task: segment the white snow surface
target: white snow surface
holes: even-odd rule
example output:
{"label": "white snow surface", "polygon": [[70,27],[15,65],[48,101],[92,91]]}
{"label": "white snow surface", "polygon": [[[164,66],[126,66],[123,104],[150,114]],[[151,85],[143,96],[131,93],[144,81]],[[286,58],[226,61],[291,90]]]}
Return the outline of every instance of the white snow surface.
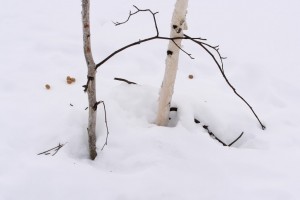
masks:
{"label": "white snow surface", "polygon": [[[108,144],[104,150],[100,151],[106,137],[103,108],[98,107],[97,134],[98,156],[95,161],[89,160],[87,142],[87,97],[82,87],[86,82],[87,69],[83,54],[81,14],[81,1],[65,0],[37,1],[1,0],[0,13],[0,97],[1,101],[0,108],[0,200],[7,200],[97,200],[197,200],[201,199],[214,200],[295,200],[300,199],[300,136],[299,113],[300,91],[299,79],[300,73],[300,60],[299,1],[229,0],[190,0],[187,18],[189,29],[186,33],[191,36],[207,38],[211,45],[220,45],[221,54],[229,58],[224,61],[226,74],[239,93],[251,104],[267,128],[264,132],[247,106],[235,96],[222,77],[210,56],[198,46],[188,41],[183,41],[184,49],[195,57],[194,61],[181,52],[180,62],[172,105],[178,107],[178,113],[172,113],[171,127],[159,127],[154,124],[158,95],[164,71],[164,63],[168,41],[154,41],[134,47],[115,56],[97,70],[97,98],[105,101],[110,134]],[[111,0],[109,1],[91,1],[92,50],[96,64],[124,45],[156,34],[150,13],[142,13],[133,17],[127,24],[115,27],[112,22],[126,20],[133,4],[143,9],[149,8],[160,13],[156,15],[161,36],[168,36],[170,22],[175,1],[167,0],[162,1]],[[203,125],[207,125],[221,139],[229,145],[242,131],[245,135],[231,147],[224,147],[209,136]],[[55,156],[37,154],[60,144],[65,144]],[[138,83],[138,85],[129,85],[123,82],[115,81],[113,77],[121,77]],[[76,82],[69,86],[65,80],[67,76],[76,77]],[[201,124],[194,124],[194,117],[200,120]],[[45,90],[45,84],[50,84],[51,90]],[[189,79],[188,74],[193,74],[195,79]]]}

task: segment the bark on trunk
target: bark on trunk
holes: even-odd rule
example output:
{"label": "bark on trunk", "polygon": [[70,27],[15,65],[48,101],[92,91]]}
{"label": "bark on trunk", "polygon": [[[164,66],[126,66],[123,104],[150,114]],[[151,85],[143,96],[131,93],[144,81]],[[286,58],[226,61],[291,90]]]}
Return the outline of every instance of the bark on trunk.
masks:
{"label": "bark on trunk", "polygon": [[96,76],[95,78],[96,72],[95,67],[96,67],[94,62],[91,50],[90,35],[90,22],[89,18],[90,2],[89,0],[82,0],[82,17],[83,31],[84,53],[88,69],[88,86],[87,84],[88,89],[87,92],[88,96],[89,108],[88,127],[87,129],[88,133],[89,151],[90,157],[93,161],[95,159],[97,155],[96,148],[96,114],[97,109],[96,104]]}
{"label": "bark on trunk", "polygon": [[[165,73],[159,96],[159,102],[157,116],[156,120],[156,124],[160,126],[167,126],[169,119],[169,113],[170,105],[172,98],[178,65],[179,55],[181,44],[181,40],[174,40],[174,42],[170,40],[167,53]],[[183,37],[183,30],[187,30],[186,21],[186,17],[188,2],[188,0],[177,0],[173,14],[172,19],[170,38],[179,37]]]}

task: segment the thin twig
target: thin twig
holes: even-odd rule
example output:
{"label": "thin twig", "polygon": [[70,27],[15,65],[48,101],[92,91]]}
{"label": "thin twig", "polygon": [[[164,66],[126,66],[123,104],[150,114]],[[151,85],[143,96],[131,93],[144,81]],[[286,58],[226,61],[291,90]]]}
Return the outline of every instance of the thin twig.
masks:
{"label": "thin twig", "polygon": [[[211,51],[209,51],[206,47],[207,45],[202,42],[198,41],[194,39],[191,39],[191,40],[199,45],[211,56],[218,67],[222,75],[226,82],[236,95],[248,106],[260,124],[263,131],[266,128],[262,123],[261,121],[250,104],[240,95],[229,81],[227,77],[222,69],[222,67],[217,60]],[[190,38],[192,38],[188,36],[186,34],[185,36]],[[214,49],[217,47],[211,47]]]}
{"label": "thin twig", "polygon": [[130,47],[141,44],[142,43],[155,39],[157,39],[157,36],[153,36],[155,37],[152,37],[141,40],[138,41],[125,46],[119,49],[112,53],[100,62],[97,64],[96,65],[96,69],[97,69],[106,62],[112,57],[117,54]]}
{"label": "thin twig", "polygon": [[101,149],[102,152],[104,148],[107,144],[108,146],[108,140],[109,132],[108,125],[107,116],[106,107],[104,101],[102,101],[103,106],[104,110],[105,119],[106,129],[107,133],[105,142],[102,148]]}
{"label": "thin twig", "polygon": [[137,84],[137,83],[129,81],[125,79],[121,78],[114,78],[114,80],[126,82],[128,84]]}
{"label": "thin twig", "polygon": [[[185,40],[191,40],[191,38],[185,37],[176,37],[172,38],[166,37],[157,36],[153,36],[145,39],[141,39],[137,41],[127,45],[115,51],[108,56],[97,64],[96,65],[96,69],[97,69],[102,65],[105,63],[111,58],[117,54],[127,49],[127,48],[142,44],[143,43],[153,40],[159,39],[164,40],[180,40],[178,39]],[[196,40],[198,38],[192,38]]]}
{"label": "thin twig", "polygon": [[41,154],[47,155],[52,154],[50,152],[54,150],[56,151],[51,155],[53,156],[57,154],[57,152],[67,143],[63,144],[60,144],[59,142],[58,146],[57,146],[46,151],[42,152],[36,155],[43,155]]}
{"label": "thin twig", "polygon": [[186,51],[181,47],[173,40],[172,41],[177,47],[178,48],[188,56],[192,59],[193,59],[195,58],[191,56],[191,54]]}
{"label": "thin twig", "polygon": [[131,16],[135,15],[135,14],[139,12],[137,11],[133,13],[130,11],[129,14],[128,18],[126,18],[128,19],[123,22],[112,22],[116,25],[114,26],[118,26],[128,22],[130,20]]}
{"label": "thin twig", "polygon": [[133,5],[133,6],[136,10],[136,11],[132,13],[130,10],[129,15],[127,19],[128,20],[126,20],[122,22],[112,22],[117,26],[127,23],[130,20],[131,16],[132,16],[140,12],[150,12],[152,15],[154,19],[154,22],[156,23],[154,23],[156,31],[156,34],[158,37],[159,33],[159,32],[156,20],[155,15],[159,13],[157,12],[152,12],[152,10],[148,9],[139,9],[137,6]]}
{"label": "thin twig", "polygon": [[203,128],[206,129],[209,134],[212,138],[216,140],[224,146],[229,146],[226,144],[221,140],[212,132],[210,130],[207,125],[203,125]]}
{"label": "thin twig", "polygon": [[[237,138],[232,142],[228,145],[220,139],[209,129],[207,125],[203,125],[202,127],[206,130],[207,130],[207,131],[212,138],[215,139],[224,146],[228,146],[229,147],[231,146],[236,142],[243,136],[244,132],[241,133],[238,138]],[[200,121],[198,119],[194,118],[194,122],[197,124],[200,124]]]}
{"label": "thin twig", "polygon": [[207,46],[215,50],[217,53],[219,57],[221,64],[221,68],[224,74],[224,65],[223,60],[228,58],[226,57],[222,57],[220,52],[219,51],[219,46],[213,46],[203,42],[201,42],[202,44]]}
{"label": "thin twig", "polygon": [[93,107],[93,109],[97,110],[98,105],[101,104],[103,105],[104,113],[106,128],[107,133],[105,142],[101,149],[101,152],[108,143],[109,130],[108,127],[107,113],[104,101],[98,101]]}
{"label": "thin twig", "polygon": [[228,145],[230,147],[231,146],[236,142],[243,136],[244,132],[243,132],[239,135],[240,136],[236,138],[233,142]]}

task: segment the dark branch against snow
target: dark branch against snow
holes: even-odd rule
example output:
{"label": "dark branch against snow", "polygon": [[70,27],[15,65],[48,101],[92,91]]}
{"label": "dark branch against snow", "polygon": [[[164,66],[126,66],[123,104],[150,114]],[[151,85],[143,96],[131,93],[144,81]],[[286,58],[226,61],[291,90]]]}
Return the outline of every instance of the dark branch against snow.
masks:
{"label": "dark branch against snow", "polygon": [[51,151],[55,151],[52,153],[52,156],[56,155],[57,153],[66,143],[64,144],[60,144],[59,142],[58,146],[55,147],[45,151],[38,154],[36,155],[43,155],[41,154],[47,155],[51,154]]}
{"label": "dark branch against snow", "polygon": [[[132,16],[137,14],[141,12],[148,12],[152,15],[156,31],[156,35],[154,36],[143,39],[141,39],[137,41],[127,45],[115,51],[108,56],[96,65],[95,69],[97,69],[111,58],[117,54],[127,49],[127,48],[135,46],[149,41],[158,39],[165,40],[169,40],[173,41],[178,39],[191,41],[199,45],[211,56],[215,63],[218,67],[222,75],[226,82],[236,95],[247,105],[254,115],[258,121],[260,125],[263,130],[266,128],[263,124],[250,104],[240,95],[229,81],[225,74],[223,60],[227,58],[226,57],[222,57],[220,52],[219,51],[219,46],[213,46],[202,41],[206,41],[207,40],[200,37],[191,37],[185,34],[184,35],[183,37],[176,37],[172,38],[168,37],[163,37],[159,35],[159,30],[157,24],[156,16],[155,15],[159,12],[153,12],[149,9],[139,9],[138,7],[134,6],[136,10],[135,12],[130,12],[128,17],[125,21],[121,22],[116,22],[114,23],[116,26],[125,24],[126,23],[130,20]],[[177,47],[192,59],[195,59],[191,56],[192,55],[181,48],[182,47],[177,46]],[[218,57],[218,60],[215,56],[208,48],[212,49],[217,53]],[[88,84],[82,87],[85,87],[85,91],[87,90]],[[173,52],[169,52],[167,53],[171,53]],[[89,79],[88,82],[89,84]]]}

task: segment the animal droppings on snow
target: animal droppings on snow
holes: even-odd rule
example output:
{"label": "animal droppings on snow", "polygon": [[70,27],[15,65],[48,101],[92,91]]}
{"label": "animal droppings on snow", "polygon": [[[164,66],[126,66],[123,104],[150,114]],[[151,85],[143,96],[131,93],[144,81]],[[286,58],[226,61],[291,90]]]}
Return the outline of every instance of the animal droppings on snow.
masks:
{"label": "animal droppings on snow", "polygon": [[71,84],[75,82],[77,80],[73,77],[67,76],[66,80],[68,84]]}
{"label": "animal droppings on snow", "polygon": [[49,89],[51,88],[49,84],[46,84],[45,87],[47,90],[51,90]]}

